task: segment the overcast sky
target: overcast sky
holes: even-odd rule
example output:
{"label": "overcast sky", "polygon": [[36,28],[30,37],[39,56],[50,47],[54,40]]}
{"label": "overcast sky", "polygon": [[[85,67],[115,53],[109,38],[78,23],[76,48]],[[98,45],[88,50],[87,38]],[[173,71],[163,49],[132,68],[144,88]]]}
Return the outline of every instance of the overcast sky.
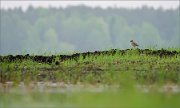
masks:
{"label": "overcast sky", "polygon": [[180,2],[178,0],[176,1],[1,1],[1,8],[5,9],[17,7],[22,7],[23,10],[26,10],[30,4],[31,5],[34,7],[46,7],[46,8],[50,6],[53,7],[62,7],[64,8],[70,5],[76,6],[77,5],[84,5],[92,7],[99,7],[104,8],[117,6],[116,7],[134,8],[136,8],[142,7],[142,5],[147,5],[149,7],[154,7],[156,9],[160,7],[162,7],[164,9],[174,9],[178,7]]}

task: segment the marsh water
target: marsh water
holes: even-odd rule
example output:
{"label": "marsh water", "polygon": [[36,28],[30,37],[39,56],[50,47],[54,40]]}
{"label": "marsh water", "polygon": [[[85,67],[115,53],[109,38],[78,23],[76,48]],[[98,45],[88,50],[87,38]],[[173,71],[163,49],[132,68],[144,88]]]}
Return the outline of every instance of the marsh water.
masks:
{"label": "marsh water", "polygon": [[[116,92],[114,91],[119,91],[122,89],[123,89],[120,85],[116,85],[98,84],[84,84],[79,82],[76,84],[67,83],[61,82],[37,82],[26,84],[24,82],[20,82],[18,85],[14,86],[15,85],[13,82],[9,81],[4,84],[0,83],[0,91],[1,93],[6,92],[14,93],[19,92],[19,93],[34,92],[39,92],[56,93],[73,92],[84,92],[82,91],[91,92],[103,92],[109,90]],[[167,92],[176,93],[180,93],[180,86],[176,84],[157,85],[142,85],[138,84],[134,86],[134,88],[140,90],[141,92],[145,92],[154,91],[154,90],[158,92]]]}

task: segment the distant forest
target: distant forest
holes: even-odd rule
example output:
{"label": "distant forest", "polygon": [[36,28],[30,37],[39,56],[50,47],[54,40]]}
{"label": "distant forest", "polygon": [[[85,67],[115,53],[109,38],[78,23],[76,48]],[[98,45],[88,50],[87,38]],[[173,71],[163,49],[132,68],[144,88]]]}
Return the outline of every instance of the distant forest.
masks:
{"label": "distant forest", "polygon": [[32,54],[55,53],[78,51],[82,52],[100,50],[104,50],[112,48],[124,49],[128,48],[132,48],[129,41],[133,39],[138,42],[140,48],[164,48],[171,47],[180,48],[180,14],[179,7],[175,10],[164,10],[160,8],[156,10],[145,6],[139,9],[112,8],[103,9],[99,8],[92,8],[84,6],[72,6],[65,8],[33,8],[31,5],[25,12],[20,8],[4,10],[5,9],[1,9],[0,23],[1,27],[0,42],[0,54],[17,54],[28,53]]}

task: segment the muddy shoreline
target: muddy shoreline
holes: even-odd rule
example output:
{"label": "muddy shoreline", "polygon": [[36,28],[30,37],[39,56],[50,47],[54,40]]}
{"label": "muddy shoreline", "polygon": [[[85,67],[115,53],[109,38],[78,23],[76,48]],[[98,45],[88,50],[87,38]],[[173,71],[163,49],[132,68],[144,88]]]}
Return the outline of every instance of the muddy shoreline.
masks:
{"label": "muddy shoreline", "polygon": [[171,51],[162,49],[160,50],[141,49],[134,49],[136,50],[130,49],[122,50],[114,49],[110,49],[112,50],[104,51],[97,51],[91,52],[77,53],[70,55],[52,55],[48,56],[38,55],[32,55],[28,54],[24,55],[11,55],[1,56],[0,54],[0,61],[3,62],[13,62],[18,60],[19,61],[31,59],[31,60],[41,63],[46,63],[50,64],[54,62],[55,62],[58,66],[59,62],[56,62],[55,59],[56,58],[58,57],[60,62],[64,61],[65,60],[71,59],[76,60],[78,60],[79,57],[81,57],[85,58],[89,56],[106,55],[113,55],[117,54],[121,55],[132,54],[129,52],[134,51],[138,54],[141,55],[148,55],[159,56],[160,58],[167,57],[171,57],[175,56],[180,55],[180,51]]}

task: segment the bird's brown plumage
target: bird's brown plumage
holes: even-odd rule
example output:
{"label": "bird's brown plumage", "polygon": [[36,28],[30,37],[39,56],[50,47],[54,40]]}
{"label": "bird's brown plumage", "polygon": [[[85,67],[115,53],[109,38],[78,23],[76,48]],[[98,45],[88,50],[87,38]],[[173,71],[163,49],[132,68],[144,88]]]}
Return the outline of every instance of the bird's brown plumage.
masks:
{"label": "bird's brown plumage", "polygon": [[139,46],[137,43],[132,40],[130,41],[132,46],[135,47]]}

